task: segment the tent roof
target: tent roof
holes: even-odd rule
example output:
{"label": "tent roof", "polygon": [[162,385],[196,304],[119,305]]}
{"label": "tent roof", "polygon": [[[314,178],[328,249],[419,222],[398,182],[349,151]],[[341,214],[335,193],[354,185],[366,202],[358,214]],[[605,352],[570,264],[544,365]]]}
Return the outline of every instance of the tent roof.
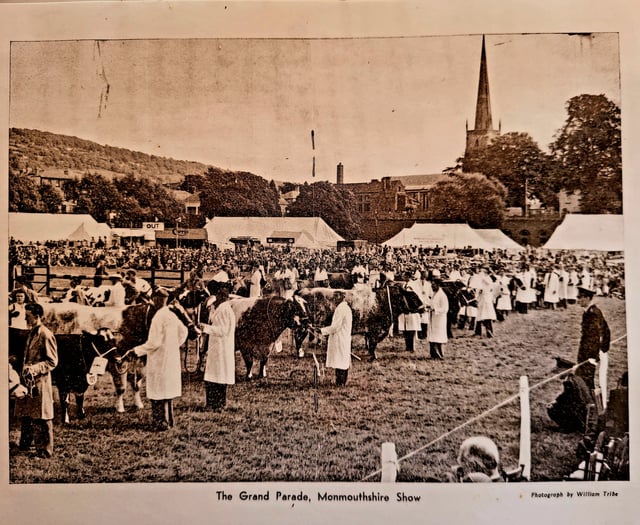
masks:
{"label": "tent roof", "polygon": [[396,247],[413,245],[426,247],[445,246],[450,249],[460,249],[469,247],[479,249],[492,249],[492,246],[486,241],[467,224],[415,223],[412,227],[406,228],[390,239],[383,243],[386,246]]}
{"label": "tent roof", "polygon": [[207,222],[205,226],[210,243],[221,245],[230,244],[232,238],[247,236],[259,239],[262,244],[267,244],[267,237],[274,237],[276,233],[286,233],[286,237],[295,237],[294,247],[319,248],[335,248],[338,240],[344,240],[319,217],[215,217]]}
{"label": "tent roof", "polygon": [[475,229],[476,232],[495,248],[507,250],[524,250],[524,248],[498,229]]}
{"label": "tent roof", "polygon": [[544,249],[618,251],[624,251],[623,215],[607,215],[567,214],[544,246]]}
{"label": "tent roof", "polygon": [[[92,236],[96,240],[100,237],[109,236],[111,230],[106,224],[97,222],[94,218],[87,214],[55,214],[10,212],[8,220],[10,237],[23,242],[40,242],[66,240],[90,240]],[[76,239],[70,239],[73,234]]]}

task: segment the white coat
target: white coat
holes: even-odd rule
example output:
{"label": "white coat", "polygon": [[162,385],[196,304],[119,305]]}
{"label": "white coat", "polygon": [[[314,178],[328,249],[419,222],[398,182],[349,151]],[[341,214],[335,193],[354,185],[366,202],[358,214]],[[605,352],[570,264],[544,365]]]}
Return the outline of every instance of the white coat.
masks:
{"label": "white coat", "polygon": [[210,324],[202,324],[202,330],[209,335],[208,349],[204,377],[205,381],[221,384],[235,384],[235,330],[236,318],[230,304],[227,300],[217,307],[212,313],[210,319]]}
{"label": "white coat", "polygon": [[545,286],[544,294],[543,298],[544,302],[553,304],[558,303],[560,298],[559,294],[560,290],[560,284],[559,275],[555,270],[550,273],[546,273],[544,282]]}
{"label": "white coat", "polygon": [[[407,314],[400,314],[398,318],[398,331],[419,331],[421,328],[421,320],[420,313],[409,313]],[[420,281],[417,280],[413,280],[406,283],[406,289],[412,291],[422,299],[422,285]]]}
{"label": "white coat", "polygon": [[559,286],[559,292],[558,292],[560,300],[566,300],[568,297],[568,291],[569,273],[563,269],[559,269],[558,273],[560,281]]}
{"label": "white coat", "polygon": [[487,276],[485,276],[480,287],[477,292],[477,301],[478,303],[476,321],[491,320],[496,320],[496,314],[494,306],[495,292],[494,284],[491,278]]}
{"label": "white coat", "polygon": [[510,278],[504,275],[499,277],[496,283],[497,287],[497,293],[498,295],[496,307],[497,310],[506,311],[512,310],[511,300],[509,286]]}
{"label": "white coat", "polygon": [[431,315],[428,327],[428,342],[441,343],[447,343],[447,314],[449,306],[447,296],[441,288],[432,296],[431,307]]}
{"label": "white coat", "polygon": [[152,319],[147,341],[133,349],[137,355],[147,355],[146,380],[146,390],[148,399],[161,400],[171,399],[181,396],[181,371],[180,346],[184,343],[189,331],[173,312],[167,306],[163,306],[156,313]]}
{"label": "white coat", "polygon": [[251,276],[250,291],[249,297],[261,297],[261,288],[262,272],[258,269],[256,269]]}
{"label": "white coat", "polygon": [[111,288],[110,294],[108,299],[105,303],[105,306],[109,306],[124,307],[126,300],[126,291],[124,287],[121,282],[116,282]]}
{"label": "white coat", "polygon": [[333,315],[331,325],[321,329],[322,335],[328,335],[326,365],[327,368],[334,368],[344,370],[348,370],[351,365],[351,341],[352,319],[352,311],[347,302],[343,300],[337,307]]}
{"label": "white coat", "polygon": [[573,271],[568,272],[567,295],[567,299],[576,300],[578,296],[578,286],[580,279],[578,274],[575,270],[571,270]]}
{"label": "white coat", "polygon": [[420,297],[425,308],[424,312],[420,314],[420,319],[422,324],[428,324],[430,320],[430,312],[433,293],[431,282],[427,280],[423,280],[421,283],[421,287],[422,293]]}

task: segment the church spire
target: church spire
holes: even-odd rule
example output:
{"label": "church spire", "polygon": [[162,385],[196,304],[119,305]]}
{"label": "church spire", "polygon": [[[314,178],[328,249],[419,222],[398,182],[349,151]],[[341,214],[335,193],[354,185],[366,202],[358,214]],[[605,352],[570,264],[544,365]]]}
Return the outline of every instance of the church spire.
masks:
{"label": "church spire", "polygon": [[493,129],[490,99],[487,61],[485,43],[485,37],[483,34],[482,44],[480,70],[476,108],[475,123],[475,129],[469,130],[466,125],[466,142],[465,157],[473,153],[485,148],[500,134],[500,130]]}
{"label": "church spire", "polygon": [[482,43],[481,60],[476,110],[475,123],[475,130],[492,130],[492,120],[490,99],[488,74],[486,57],[485,42],[485,36],[483,35]]}

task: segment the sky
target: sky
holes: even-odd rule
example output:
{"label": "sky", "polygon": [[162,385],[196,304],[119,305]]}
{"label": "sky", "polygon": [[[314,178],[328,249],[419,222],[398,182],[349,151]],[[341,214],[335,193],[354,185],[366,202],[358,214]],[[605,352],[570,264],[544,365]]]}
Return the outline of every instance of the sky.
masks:
{"label": "sky", "polygon": [[[270,180],[297,182],[336,179],[336,164],[343,163],[345,182],[362,182],[389,176],[437,173],[450,166],[465,152],[465,121],[473,128],[478,84],[482,34],[449,36],[323,39],[192,39],[13,42],[11,48],[10,91],[10,126],[58,133],[161,156],[197,161],[228,169],[249,171]],[[618,34],[596,33],[587,36],[560,34],[529,34],[485,35],[494,128],[501,122],[502,132],[528,132],[544,151],[566,119],[566,101],[579,94],[603,94],[620,106],[620,74]],[[313,156],[316,176],[312,178]]]}

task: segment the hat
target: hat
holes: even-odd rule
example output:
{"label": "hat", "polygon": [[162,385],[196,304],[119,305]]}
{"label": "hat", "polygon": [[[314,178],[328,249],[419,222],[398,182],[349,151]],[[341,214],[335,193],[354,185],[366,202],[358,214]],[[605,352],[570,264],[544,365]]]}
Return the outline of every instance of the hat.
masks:
{"label": "hat", "polygon": [[441,273],[440,270],[436,269],[433,269],[432,272],[432,278],[436,279],[441,277]]}
{"label": "hat", "polygon": [[580,286],[578,286],[578,297],[584,297],[591,298],[596,294],[595,290],[593,290]]}
{"label": "hat", "polygon": [[107,277],[111,280],[117,279],[118,280],[122,280],[122,276],[120,274],[116,273],[115,274],[111,274]]}
{"label": "hat", "polygon": [[169,297],[169,291],[165,288],[160,286],[154,289],[152,296],[164,297]]}

